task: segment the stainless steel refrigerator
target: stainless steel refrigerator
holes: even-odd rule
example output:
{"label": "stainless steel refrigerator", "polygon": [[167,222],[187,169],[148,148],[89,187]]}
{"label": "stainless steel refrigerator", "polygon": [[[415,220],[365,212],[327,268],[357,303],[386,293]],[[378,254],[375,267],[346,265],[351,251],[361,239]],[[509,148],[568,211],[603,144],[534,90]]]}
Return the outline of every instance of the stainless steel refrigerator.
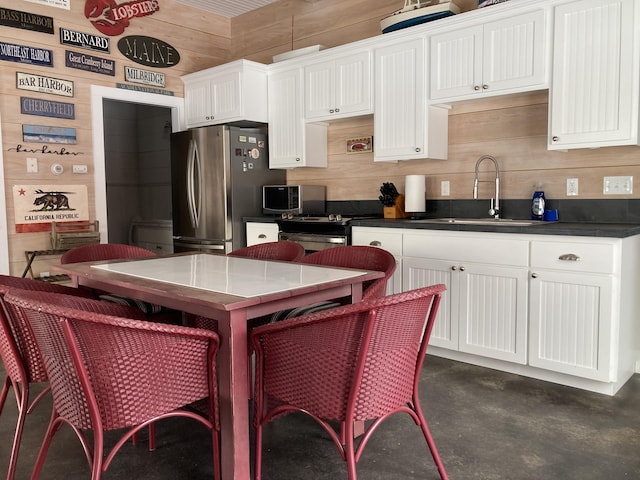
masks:
{"label": "stainless steel refrigerator", "polygon": [[172,170],[173,239],[175,252],[197,250],[224,255],[247,244],[243,217],[258,216],[262,214],[262,185],[285,183],[285,173],[281,170],[269,170],[268,165],[267,130],[259,128],[241,128],[233,126],[212,126],[192,129],[173,134],[171,138]]}

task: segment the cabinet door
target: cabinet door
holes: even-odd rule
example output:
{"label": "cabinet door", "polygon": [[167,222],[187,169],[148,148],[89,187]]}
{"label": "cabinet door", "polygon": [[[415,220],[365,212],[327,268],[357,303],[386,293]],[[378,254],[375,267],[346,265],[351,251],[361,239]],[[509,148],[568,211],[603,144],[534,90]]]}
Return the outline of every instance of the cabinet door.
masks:
{"label": "cabinet door", "polygon": [[633,144],[637,143],[638,88],[637,75],[638,56],[634,51],[634,24],[638,22],[638,8],[636,0],[585,0],[558,6],[555,10],[555,24],[552,81],[550,91],[550,107],[549,148],[578,148]]}
{"label": "cabinet door", "polygon": [[185,110],[187,127],[192,127],[210,124],[213,114],[212,108],[211,91],[211,86],[209,78],[199,81],[195,81],[185,84]]}
{"label": "cabinet door", "polygon": [[428,259],[410,257],[402,257],[402,284],[405,291],[441,283],[447,285],[447,291],[443,294],[429,343],[436,346],[454,350],[458,350],[459,287],[459,277],[458,272],[452,269],[452,265],[450,261]]}
{"label": "cabinet door", "polygon": [[335,114],[342,117],[347,116],[368,114],[372,113],[372,94],[371,89],[372,75],[371,56],[370,52],[363,52],[338,59],[335,63],[335,105],[336,109]]}
{"label": "cabinet door", "polygon": [[246,225],[247,246],[269,242],[278,241],[279,228],[277,223],[249,222]]}
{"label": "cabinet door", "polygon": [[217,76],[211,80],[211,100],[213,112],[213,120],[217,123],[223,122],[231,118],[237,118],[242,116],[241,91],[241,74],[238,72]]}
{"label": "cabinet door", "polygon": [[483,82],[482,71],[482,43],[483,27],[482,25],[461,30],[457,30],[438,35],[434,35],[431,39],[431,54],[430,61],[431,82],[430,99],[435,100],[474,94],[480,90]]}
{"label": "cabinet door", "polygon": [[542,9],[531,13],[489,23],[484,26],[483,45],[482,84],[480,90],[486,93],[501,92],[508,90],[532,90],[536,88],[546,88],[547,84],[546,63],[547,53],[547,39],[545,13]]}
{"label": "cabinet door", "polygon": [[608,382],[616,380],[611,372],[612,339],[613,323],[613,307],[612,296],[614,281],[612,276],[556,272],[538,270],[530,282],[530,322],[529,365],[562,373]]}
{"label": "cabinet door", "polygon": [[423,40],[420,38],[378,49],[375,53],[375,98],[374,131],[375,142],[374,159],[378,161],[392,161],[402,159],[425,158],[425,136],[426,106],[424,91],[424,51]]}
{"label": "cabinet door", "polygon": [[511,267],[470,264],[466,263],[458,267],[460,312],[459,350],[464,352],[516,363],[525,364],[527,359],[527,309],[528,269]]}
{"label": "cabinet door", "polygon": [[301,84],[301,72],[297,68],[289,71],[269,74],[269,158],[270,168],[289,168],[303,165],[303,130]]}
{"label": "cabinet door", "polygon": [[331,61],[306,66],[304,71],[305,79],[305,118],[310,119],[325,118],[335,113],[335,81],[334,74],[335,63]]}
{"label": "cabinet door", "polygon": [[396,269],[387,286],[387,294],[399,293],[403,291],[402,286],[402,234],[397,231],[384,231],[379,228],[356,227],[352,227],[352,245],[358,245],[373,246],[384,249],[393,254],[396,260]]}

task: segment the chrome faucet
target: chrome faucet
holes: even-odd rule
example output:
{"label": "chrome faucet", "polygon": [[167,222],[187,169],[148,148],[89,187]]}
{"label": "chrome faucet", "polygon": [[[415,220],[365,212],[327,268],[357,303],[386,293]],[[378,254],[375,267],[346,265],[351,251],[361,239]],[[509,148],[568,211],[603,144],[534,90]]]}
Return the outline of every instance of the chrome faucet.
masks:
{"label": "chrome faucet", "polygon": [[478,199],[478,184],[481,182],[485,182],[490,183],[490,180],[479,180],[478,177],[480,164],[485,160],[489,160],[493,162],[495,169],[495,197],[491,199],[491,205],[488,214],[496,219],[500,218],[499,193],[499,168],[496,159],[492,156],[488,155],[484,155],[477,160],[475,167],[475,176],[473,190],[473,198]]}

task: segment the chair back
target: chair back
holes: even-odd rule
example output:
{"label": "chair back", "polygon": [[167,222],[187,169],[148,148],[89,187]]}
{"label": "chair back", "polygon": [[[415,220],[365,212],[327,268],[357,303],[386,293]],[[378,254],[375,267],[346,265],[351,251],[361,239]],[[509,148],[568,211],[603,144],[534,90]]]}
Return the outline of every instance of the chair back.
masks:
{"label": "chair back", "polygon": [[[412,401],[441,296],[445,289],[445,285],[435,285],[411,291],[307,315],[259,327],[253,330],[251,336],[252,344],[257,353],[257,390],[268,392],[268,396],[324,419],[337,421],[366,420],[380,417],[401,407]],[[257,396],[256,403],[257,412],[266,407],[263,397]]]}
{"label": "chair back", "polygon": [[13,290],[4,297],[8,307],[26,318],[40,347],[51,386],[55,411],[77,429],[110,430],[136,425],[192,402],[208,397],[216,375],[209,370],[217,352],[218,338],[214,332],[210,332],[143,321],[144,315],[136,308],[111,303],[40,292],[28,292]]}
{"label": "chair back", "polygon": [[156,256],[155,252],[141,247],[123,244],[108,243],[106,244],[95,244],[80,246],[67,251],[61,256],[60,260],[61,264],[67,264],[92,261],[148,257]]}
{"label": "chair back", "polygon": [[363,300],[385,297],[388,280],[393,274],[396,268],[396,262],[394,256],[386,250],[377,247],[369,246],[342,246],[314,252],[303,257],[300,261],[300,263],[379,271],[386,273],[384,277],[363,283]]}
{"label": "chair back", "polygon": [[6,275],[0,275],[0,355],[4,363],[7,374],[14,382],[27,383],[43,382],[47,380],[47,376],[39,349],[31,331],[21,318],[10,314],[5,307],[4,296],[10,289],[18,289],[32,291],[49,292],[58,294],[73,295],[89,298],[94,298],[91,292],[87,291],[27,278],[23,278]]}
{"label": "chair back", "polygon": [[254,245],[235,250],[227,254],[230,256],[238,256],[266,260],[292,261],[298,261],[303,257],[305,252],[303,247],[298,243],[290,241],[279,241],[277,242],[268,242]]}

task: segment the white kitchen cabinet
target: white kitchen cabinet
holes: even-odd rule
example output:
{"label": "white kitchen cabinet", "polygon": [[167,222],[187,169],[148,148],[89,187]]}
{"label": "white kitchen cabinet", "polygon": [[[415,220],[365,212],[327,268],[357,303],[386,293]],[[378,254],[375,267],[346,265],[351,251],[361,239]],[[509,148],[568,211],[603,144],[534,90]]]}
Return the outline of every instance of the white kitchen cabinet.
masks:
{"label": "white kitchen cabinet", "polygon": [[258,63],[245,60],[240,60],[217,67],[182,76],[185,88],[185,109],[186,123],[188,128],[245,120],[266,123],[268,119],[267,106],[267,66]]}
{"label": "white kitchen cabinet", "polygon": [[447,285],[447,291],[443,297],[431,339],[432,345],[467,353],[525,365],[527,358],[527,313],[528,241],[521,239],[510,239],[499,234],[463,234],[436,232],[407,233],[403,237],[403,289],[408,290],[442,282]]}
{"label": "white kitchen cabinet", "polygon": [[330,120],[372,113],[372,55],[370,51],[362,51],[334,59],[308,65],[304,67],[305,87],[305,119],[310,120]]}
{"label": "white kitchen cabinet", "polygon": [[290,69],[270,72],[268,84],[269,90],[269,168],[322,167],[327,167],[327,125],[323,123],[306,123],[304,119],[304,103],[302,77],[302,70],[299,66]]}
{"label": "white kitchen cabinet", "polygon": [[402,235],[398,229],[390,229],[363,227],[358,227],[354,226],[352,229],[352,245],[358,245],[373,246],[385,249],[395,257],[396,261],[396,270],[387,285],[387,294],[393,294],[402,292]]}
{"label": "white kitchen cabinet", "polygon": [[638,144],[638,137],[640,40],[640,4],[635,0],[583,0],[555,6],[555,22],[552,77],[550,89],[548,149],[583,148]]}
{"label": "white kitchen cabinet", "polygon": [[558,372],[607,382],[615,381],[613,348],[612,341],[618,332],[619,305],[613,300],[617,293],[617,277],[620,258],[619,241],[612,240],[606,243],[572,243],[565,241],[532,241],[530,294],[530,330],[529,365]]}
{"label": "white kitchen cabinet", "polygon": [[375,49],[374,102],[374,161],[392,161],[431,158],[436,159],[446,159],[448,150],[448,109],[444,107],[427,106],[424,37],[418,37]]}
{"label": "white kitchen cabinet", "polygon": [[433,35],[430,41],[430,74],[431,78],[430,91],[430,100],[439,102],[456,101],[483,96],[504,94],[548,88],[547,73],[547,50],[548,40],[545,9],[540,10],[444,33]]}
{"label": "white kitchen cabinet", "polygon": [[247,246],[250,246],[263,243],[278,241],[279,227],[277,223],[257,222],[246,222],[246,230]]}

